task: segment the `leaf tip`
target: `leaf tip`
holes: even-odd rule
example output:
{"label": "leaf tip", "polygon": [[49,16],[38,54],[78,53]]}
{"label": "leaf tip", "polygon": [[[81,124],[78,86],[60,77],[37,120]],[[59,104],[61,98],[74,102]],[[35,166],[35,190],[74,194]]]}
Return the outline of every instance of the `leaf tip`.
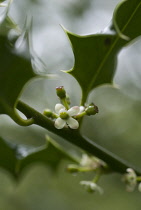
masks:
{"label": "leaf tip", "polygon": [[62,72],[66,73],[70,73],[73,69],[69,69],[71,70],[59,70]]}
{"label": "leaf tip", "polygon": [[64,31],[67,31],[67,29],[61,24],[59,24]]}

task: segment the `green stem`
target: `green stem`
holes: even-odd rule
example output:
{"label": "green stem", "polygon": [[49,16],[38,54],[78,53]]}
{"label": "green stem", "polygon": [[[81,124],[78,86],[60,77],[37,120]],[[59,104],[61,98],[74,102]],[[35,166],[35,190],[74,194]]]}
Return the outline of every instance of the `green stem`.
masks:
{"label": "green stem", "polygon": [[17,113],[15,109],[15,112],[11,112],[13,113],[9,116],[19,125],[24,126],[28,126],[34,124],[34,119],[30,118],[32,119],[27,119],[27,120],[20,117],[18,113]]}
{"label": "green stem", "polygon": [[14,121],[19,125],[24,126],[28,126],[34,124],[34,120],[33,118],[26,115],[24,115],[28,118],[26,119],[21,118],[19,114],[18,114],[16,109],[14,107],[10,107],[7,103],[2,100],[1,99],[0,103],[3,108],[5,112],[4,113],[8,114],[12,119]]}
{"label": "green stem", "polygon": [[102,174],[102,172],[100,168],[98,171],[97,169],[97,172],[93,180],[91,180],[95,183],[97,183],[100,178]]}
{"label": "green stem", "polygon": [[76,119],[80,119],[87,114],[86,113],[85,111],[79,114],[74,117]]}
{"label": "green stem", "polygon": [[80,105],[83,106],[85,105],[87,98],[87,93],[84,94],[82,90],[82,96]]}
{"label": "green stem", "polygon": [[67,110],[69,110],[69,106],[67,102],[66,98],[62,99],[61,100],[62,104],[64,105]]}
{"label": "green stem", "polygon": [[138,169],[137,169],[124,160],[97,144],[93,141],[81,135],[78,130],[74,130],[66,128],[60,130],[55,128],[54,126],[54,122],[49,119],[31,107],[21,101],[19,101],[17,105],[17,109],[18,109],[28,117],[32,117],[34,120],[34,124],[35,124],[44,128],[63,138],[67,141],[75,145],[93,155],[101,159],[108,164],[109,167],[114,171],[120,173],[125,173],[127,168],[131,168],[135,171],[137,175],[141,175],[141,171]]}

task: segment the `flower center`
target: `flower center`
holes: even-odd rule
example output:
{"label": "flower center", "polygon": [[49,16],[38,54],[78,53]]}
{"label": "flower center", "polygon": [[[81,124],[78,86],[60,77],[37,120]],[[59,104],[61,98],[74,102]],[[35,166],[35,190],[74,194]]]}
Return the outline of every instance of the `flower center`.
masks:
{"label": "flower center", "polygon": [[69,118],[69,114],[66,112],[61,112],[60,114],[60,118],[63,119],[68,119]]}

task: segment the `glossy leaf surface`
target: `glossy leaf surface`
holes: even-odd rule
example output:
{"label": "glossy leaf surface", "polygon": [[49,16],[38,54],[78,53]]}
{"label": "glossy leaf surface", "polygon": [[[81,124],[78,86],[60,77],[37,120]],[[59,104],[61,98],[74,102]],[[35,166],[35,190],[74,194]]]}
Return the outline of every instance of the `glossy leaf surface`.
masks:
{"label": "glossy leaf surface", "polygon": [[83,95],[82,100],[82,104],[85,102],[90,91],[94,88],[100,85],[107,83],[112,83],[113,78],[116,66],[117,56],[118,52],[127,44],[128,44],[134,39],[141,35],[141,30],[139,30],[141,22],[141,1],[133,1],[129,0],[119,4],[115,10],[113,17],[113,25],[106,31],[100,34],[96,34],[87,36],[81,36],[77,35],[65,30],[71,43],[75,61],[74,66],[71,70],[67,71],[67,73],[71,74],[79,83],[82,89],[82,93]]}

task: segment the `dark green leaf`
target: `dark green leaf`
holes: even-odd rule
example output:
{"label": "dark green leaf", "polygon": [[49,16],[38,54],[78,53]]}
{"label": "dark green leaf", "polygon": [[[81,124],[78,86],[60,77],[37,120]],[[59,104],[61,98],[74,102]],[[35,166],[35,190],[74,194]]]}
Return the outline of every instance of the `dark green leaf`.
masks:
{"label": "dark green leaf", "polygon": [[67,152],[65,152],[65,149],[64,149],[56,142],[52,139],[48,137],[47,138],[47,143],[45,145],[33,150],[29,151],[28,154],[21,162],[20,170],[21,170],[25,167],[30,164],[37,163],[43,163],[52,168],[55,169],[58,165],[62,159],[67,159],[74,162],[78,163],[79,161]]}
{"label": "dark green leaf", "polygon": [[[1,33],[0,36],[0,114],[8,114],[14,120],[18,123],[24,125],[24,122],[26,125],[26,120],[22,120],[18,115],[15,110],[16,103],[19,96],[24,86],[29,80],[35,76],[35,75],[32,68],[31,62],[31,58],[25,58],[22,53],[21,54],[19,47],[17,50],[15,47],[8,39],[8,37],[5,33]],[[28,47],[29,46],[27,43],[26,47],[27,55],[30,55]],[[7,17],[3,24],[2,25],[4,28],[4,23],[7,24]],[[23,38],[23,40],[22,41],[26,43],[28,41]]]}
{"label": "dark green leaf", "polygon": [[81,36],[77,35],[65,30],[68,36],[71,43],[74,55],[75,60],[74,67],[70,70],[66,72],[70,74],[79,82],[82,89],[82,104],[84,104],[90,91],[94,88],[100,85],[107,83],[112,83],[113,78],[116,66],[116,61],[118,52],[127,44],[134,39],[140,35],[141,35],[140,24],[141,26],[141,1],[138,0],[134,1],[130,0],[123,2],[116,8],[113,19],[113,26],[107,30],[109,34],[104,33],[86,36]]}
{"label": "dark green leaf", "polygon": [[51,167],[52,169],[56,169],[58,165],[62,159],[67,159],[72,162],[78,163],[79,161],[71,155],[65,151],[62,147],[53,140],[48,137],[46,142],[45,145],[36,148],[30,149],[25,147],[25,146],[13,144],[0,138],[0,167],[1,167],[10,172],[15,178],[19,177],[22,171],[28,166],[34,164],[41,163]]}
{"label": "dark green leaf", "polygon": [[16,173],[16,166],[18,163],[18,161],[16,155],[16,146],[17,145],[11,144],[7,141],[6,141],[1,138],[0,139],[0,167],[5,169],[12,173],[14,176]]}

